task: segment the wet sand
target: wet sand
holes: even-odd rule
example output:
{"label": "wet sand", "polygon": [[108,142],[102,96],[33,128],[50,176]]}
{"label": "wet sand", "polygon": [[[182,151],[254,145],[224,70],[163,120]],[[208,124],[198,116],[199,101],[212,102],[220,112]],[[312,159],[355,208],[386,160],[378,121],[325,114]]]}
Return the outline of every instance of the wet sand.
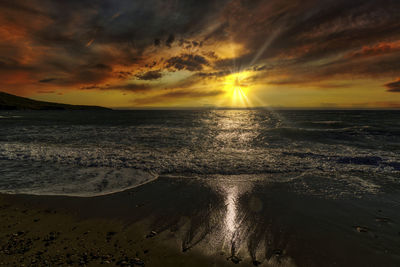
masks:
{"label": "wet sand", "polygon": [[297,193],[283,183],[227,181],[206,182],[194,179],[181,179],[164,177],[142,186],[122,192],[104,196],[86,198],[58,196],[0,195],[0,265],[9,266],[78,265],[97,266],[101,264],[115,266],[218,266],[269,266],[400,266],[400,208],[398,196],[389,194],[356,198],[329,199]]}

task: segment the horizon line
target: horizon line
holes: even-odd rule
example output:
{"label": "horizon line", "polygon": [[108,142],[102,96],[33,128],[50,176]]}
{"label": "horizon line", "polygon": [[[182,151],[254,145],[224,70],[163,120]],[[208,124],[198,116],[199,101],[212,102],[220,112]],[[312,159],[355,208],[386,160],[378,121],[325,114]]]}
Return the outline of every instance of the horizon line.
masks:
{"label": "horizon line", "polygon": [[113,110],[122,110],[120,111],[127,110],[244,110],[259,109],[282,110],[386,110],[390,111],[391,110],[396,111],[400,110],[400,107],[276,107],[270,106],[248,107],[195,107],[197,106],[191,107],[160,107],[107,107]]}

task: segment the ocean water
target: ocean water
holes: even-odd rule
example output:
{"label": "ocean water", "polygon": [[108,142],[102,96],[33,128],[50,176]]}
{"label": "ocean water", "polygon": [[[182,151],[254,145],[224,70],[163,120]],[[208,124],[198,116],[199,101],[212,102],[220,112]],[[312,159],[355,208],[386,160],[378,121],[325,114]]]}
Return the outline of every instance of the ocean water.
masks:
{"label": "ocean water", "polygon": [[0,193],[24,193],[44,195],[94,196],[117,192],[149,182],[161,177],[204,180],[208,183],[215,181],[261,181],[265,183],[281,183],[287,185],[294,192],[334,199],[396,192],[400,191],[400,111],[365,111],[283,110],[248,109],[244,110],[186,110],[114,111],[20,111],[0,113]]}

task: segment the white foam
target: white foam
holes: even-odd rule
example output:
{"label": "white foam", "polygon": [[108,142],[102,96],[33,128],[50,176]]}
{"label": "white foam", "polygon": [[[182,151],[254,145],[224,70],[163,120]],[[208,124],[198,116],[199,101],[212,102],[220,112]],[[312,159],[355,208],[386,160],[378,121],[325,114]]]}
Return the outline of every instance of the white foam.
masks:
{"label": "white foam", "polygon": [[53,195],[58,195],[88,197],[104,195],[118,192],[146,184],[158,178],[156,174],[128,168],[87,167],[63,165],[56,163],[40,164],[30,164],[27,162],[10,162],[8,167],[3,160],[2,167],[12,171],[5,174],[0,184],[1,192],[5,193],[20,194]]}

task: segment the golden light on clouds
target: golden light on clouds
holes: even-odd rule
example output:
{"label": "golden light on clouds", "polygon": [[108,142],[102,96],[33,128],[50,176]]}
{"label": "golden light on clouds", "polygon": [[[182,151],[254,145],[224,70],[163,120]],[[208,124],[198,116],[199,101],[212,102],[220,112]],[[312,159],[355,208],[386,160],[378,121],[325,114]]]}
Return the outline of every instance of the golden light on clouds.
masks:
{"label": "golden light on clouds", "polygon": [[[29,1],[13,0],[13,4],[0,4],[0,91],[41,100],[72,104],[90,104],[96,98],[96,104],[111,107],[200,107],[207,106],[230,107],[257,107],[262,106],[295,107],[371,107],[400,108],[400,89],[399,76],[400,38],[393,25],[397,25],[400,4],[395,1],[387,5],[383,16],[381,3],[376,0],[354,7],[350,2],[329,0],[323,5],[323,9],[331,10],[328,16],[321,17],[318,1],[305,5],[297,1],[239,1],[209,0],[194,2],[189,5],[184,0],[168,1],[155,0],[149,3],[104,0],[105,5],[92,5],[90,0],[70,1],[48,5],[36,0]],[[295,18],[302,18],[301,23]]]}

